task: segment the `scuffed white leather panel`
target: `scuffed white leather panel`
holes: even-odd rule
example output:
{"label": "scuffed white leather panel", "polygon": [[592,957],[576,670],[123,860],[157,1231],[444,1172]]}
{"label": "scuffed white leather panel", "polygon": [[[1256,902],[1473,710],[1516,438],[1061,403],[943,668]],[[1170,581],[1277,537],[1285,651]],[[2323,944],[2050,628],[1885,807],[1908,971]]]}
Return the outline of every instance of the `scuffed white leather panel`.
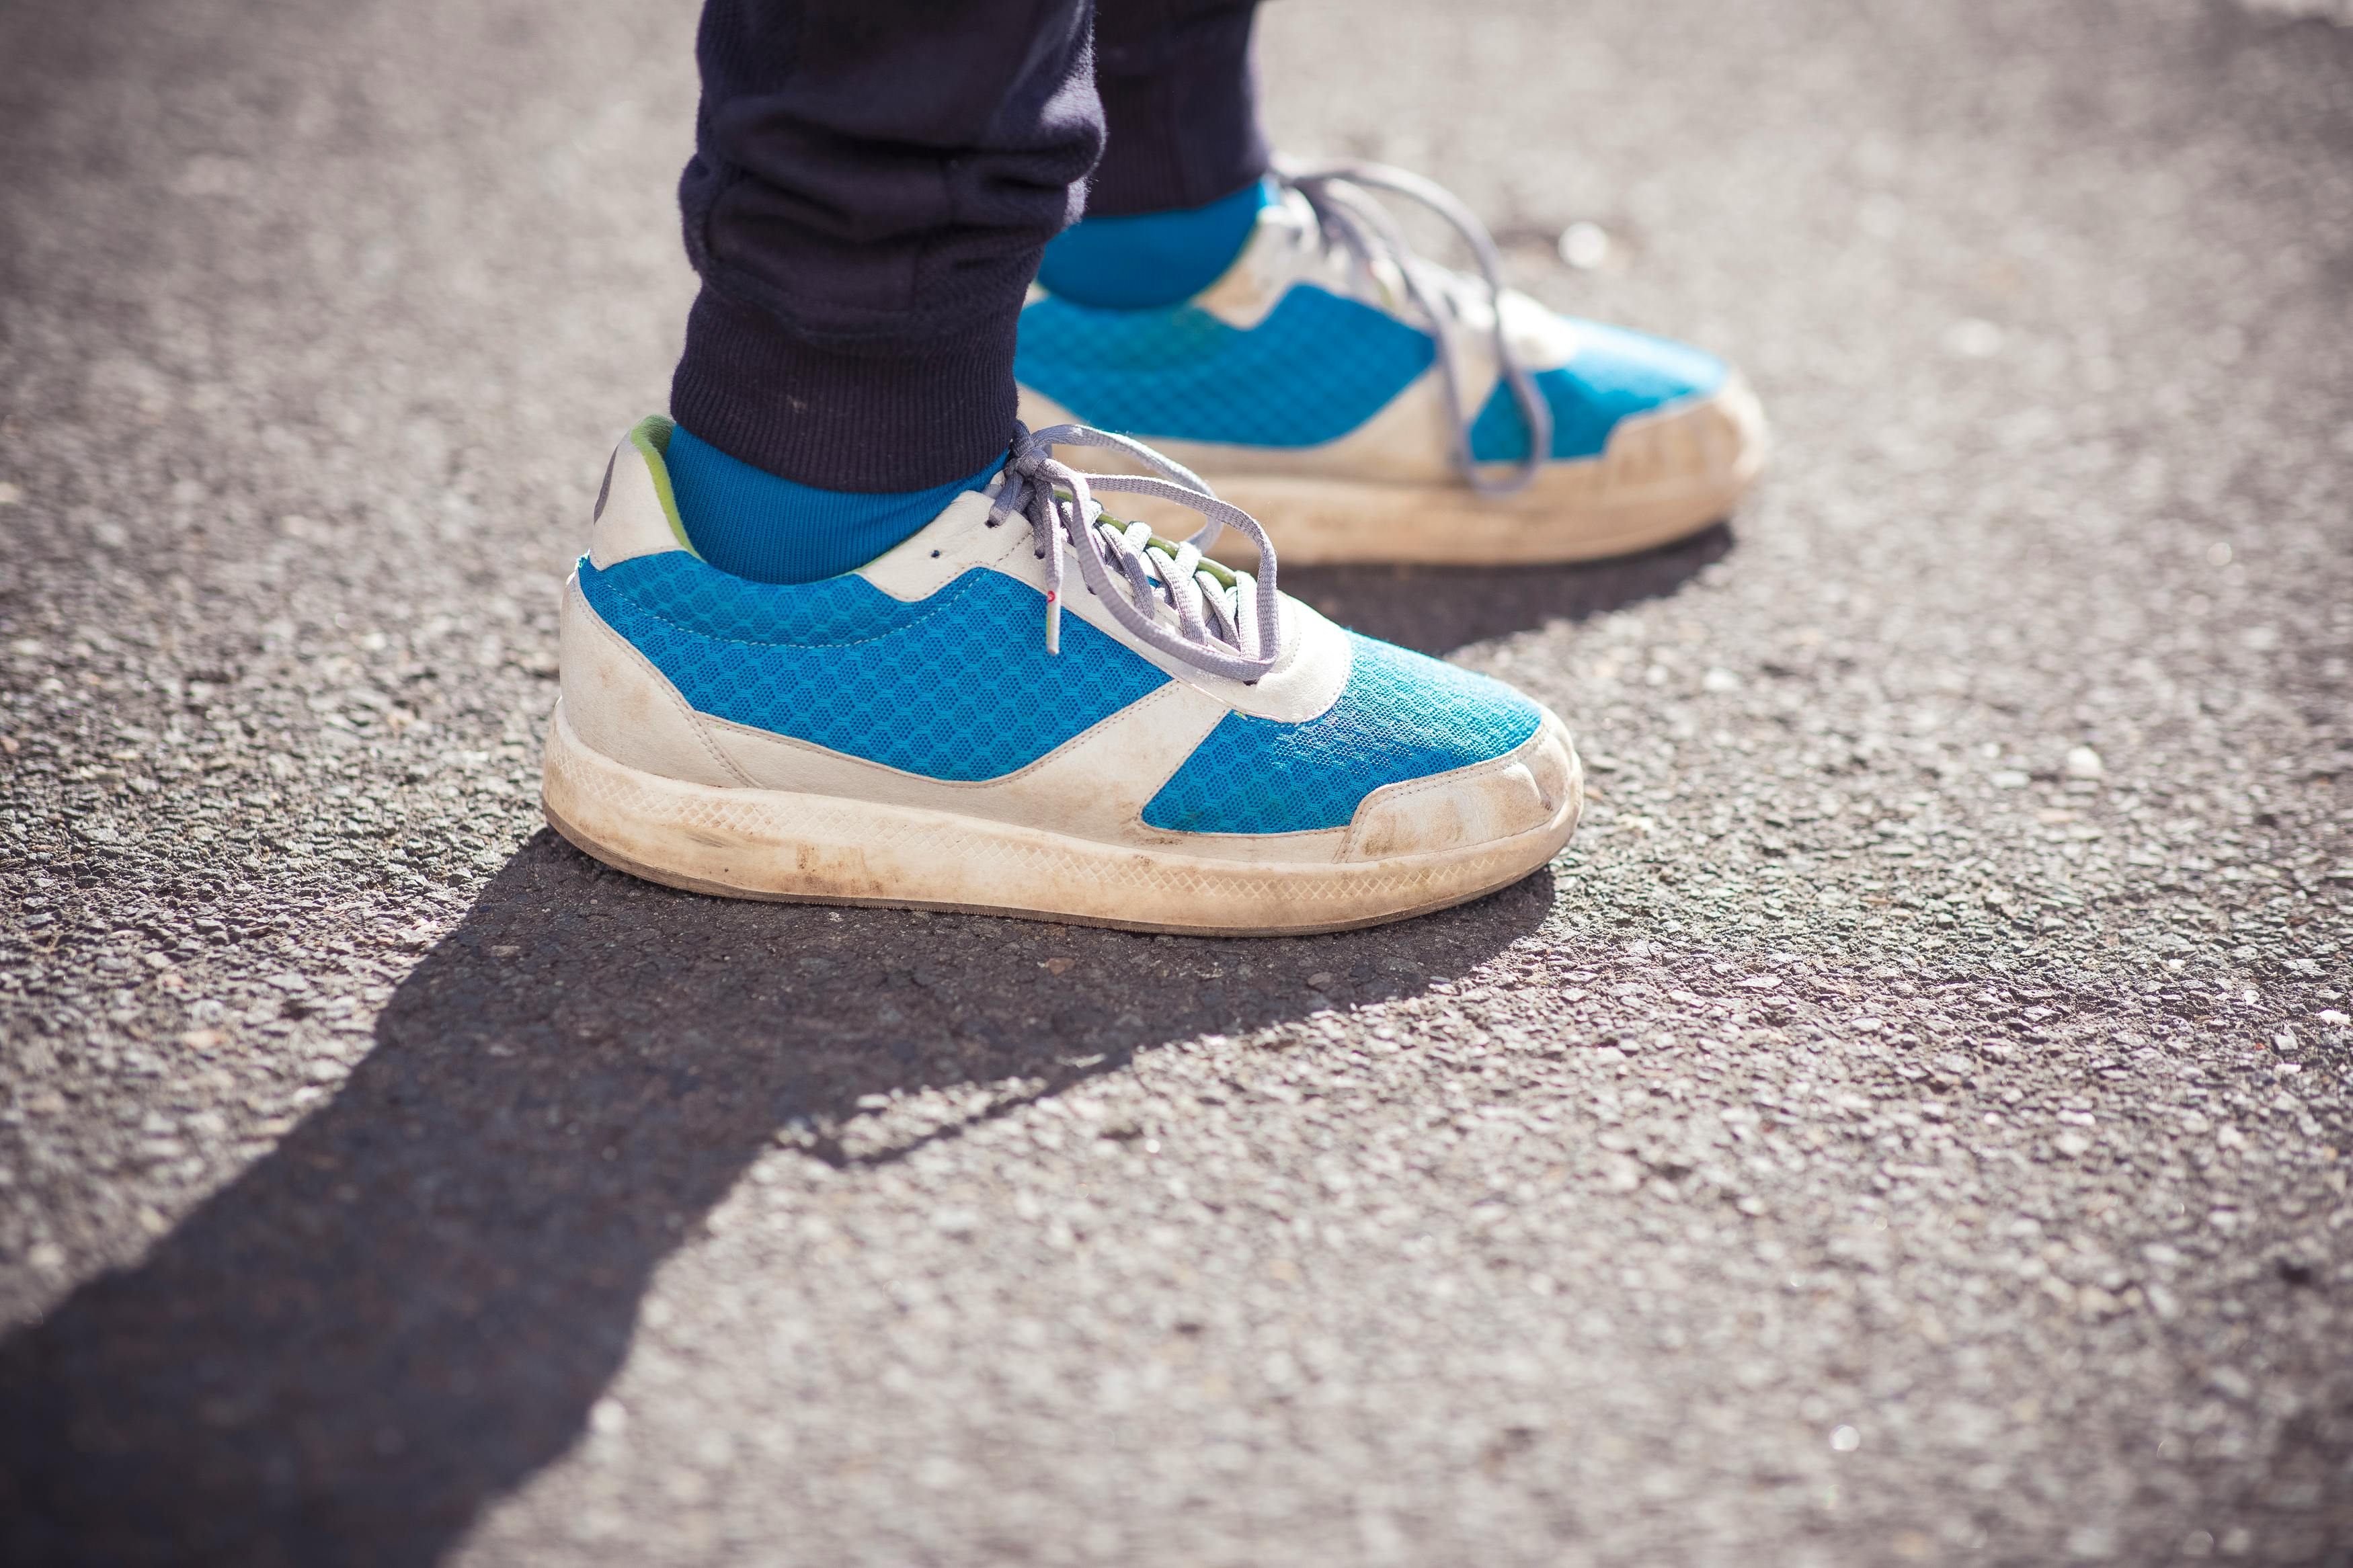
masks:
{"label": "scuffed white leather panel", "polygon": [[1557,813],[1578,781],[1578,772],[1564,725],[1547,712],[1536,733],[1508,755],[1451,772],[1385,786],[1366,796],[1352,821],[1345,859],[1361,861],[1436,853],[1507,838],[1537,827]]}
{"label": "scuffed white leather panel", "polygon": [[622,561],[682,548],[659,497],[646,459],[633,442],[624,438],[614,454],[605,508],[592,527],[588,559],[601,571]]}
{"label": "scuffed white leather panel", "polygon": [[994,565],[1028,542],[1027,523],[1013,522],[990,530],[985,523],[1001,479],[984,490],[961,493],[921,531],[857,573],[881,590],[905,604],[928,598],[972,567]]}
{"label": "scuffed white leather panel", "polygon": [[596,614],[584,596],[575,573],[567,582],[560,618],[560,689],[569,721],[584,743],[626,765],[659,775],[723,787],[749,782],[712,743],[702,721],[667,679]]}

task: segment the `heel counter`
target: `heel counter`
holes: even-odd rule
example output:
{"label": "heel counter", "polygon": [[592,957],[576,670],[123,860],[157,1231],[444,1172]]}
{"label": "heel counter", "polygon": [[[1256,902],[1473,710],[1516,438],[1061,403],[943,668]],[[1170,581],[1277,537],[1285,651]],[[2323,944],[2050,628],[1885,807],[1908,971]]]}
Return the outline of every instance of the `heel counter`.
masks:
{"label": "heel counter", "polygon": [[560,692],[565,716],[580,742],[614,761],[659,776],[720,787],[742,787],[750,782],[712,742],[700,717],[667,679],[599,616],[586,600],[576,573],[566,583],[560,616]]}
{"label": "heel counter", "polygon": [[671,490],[662,455],[670,427],[668,420],[649,418],[632,429],[611,454],[592,521],[588,557],[601,570],[628,559],[674,550],[692,552]]}

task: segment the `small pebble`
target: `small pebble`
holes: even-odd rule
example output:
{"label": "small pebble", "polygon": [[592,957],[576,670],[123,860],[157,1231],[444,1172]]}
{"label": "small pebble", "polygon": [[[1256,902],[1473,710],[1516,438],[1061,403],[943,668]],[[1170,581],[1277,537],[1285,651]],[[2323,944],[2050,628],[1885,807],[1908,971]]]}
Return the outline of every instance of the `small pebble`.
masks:
{"label": "small pebble", "polygon": [[1611,256],[1612,245],[1609,234],[1601,226],[1588,220],[1579,220],[1567,226],[1558,237],[1558,252],[1565,264],[1579,270],[1595,270],[1605,265]]}
{"label": "small pebble", "polygon": [[1943,345],[1947,352],[1958,357],[1972,359],[1989,359],[2000,353],[2004,346],[2004,333],[1999,326],[1981,319],[1967,318],[1953,323],[1943,335]]}

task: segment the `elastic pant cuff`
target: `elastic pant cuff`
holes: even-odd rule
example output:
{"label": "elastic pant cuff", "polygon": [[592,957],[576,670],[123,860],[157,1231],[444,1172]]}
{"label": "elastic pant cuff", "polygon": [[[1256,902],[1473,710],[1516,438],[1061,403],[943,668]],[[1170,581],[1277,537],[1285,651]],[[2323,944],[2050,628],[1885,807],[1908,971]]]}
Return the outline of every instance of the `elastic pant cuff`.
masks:
{"label": "elastic pant cuff", "polygon": [[1017,320],[1009,314],[952,339],[924,344],[920,355],[816,345],[787,332],[770,317],[726,300],[705,287],[690,312],[685,350],[673,375],[670,416],[711,446],[769,473],[820,489],[871,493],[913,491],[963,480],[1004,453],[1014,429],[1017,402],[1012,369]]}
{"label": "elastic pant cuff", "polygon": [[1258,121],[1255,79],[1249,51],[1255,5],[1245,2],[1133,37],[1124,37],[1099,14],[1096,33],[1096,84],[1104,110],[1108,135],[1103,156],[1089,184],[1087,216],[1124,216],[1202,206],[1243,190],[1268,172],[1270,153]]}

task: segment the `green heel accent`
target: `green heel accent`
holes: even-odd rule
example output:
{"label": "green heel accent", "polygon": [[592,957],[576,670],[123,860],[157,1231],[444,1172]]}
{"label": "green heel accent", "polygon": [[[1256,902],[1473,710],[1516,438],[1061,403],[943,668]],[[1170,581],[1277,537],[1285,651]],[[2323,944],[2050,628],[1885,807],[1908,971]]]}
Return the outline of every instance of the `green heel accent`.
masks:
{"label": "green heel accent", "polygon": [[681,547],[700,560],[681,518],[664,456],[676,424],[670,418],[657,415],[645,417],[629,431],[628,439],[646,460],[653,484],[670,526]]}

